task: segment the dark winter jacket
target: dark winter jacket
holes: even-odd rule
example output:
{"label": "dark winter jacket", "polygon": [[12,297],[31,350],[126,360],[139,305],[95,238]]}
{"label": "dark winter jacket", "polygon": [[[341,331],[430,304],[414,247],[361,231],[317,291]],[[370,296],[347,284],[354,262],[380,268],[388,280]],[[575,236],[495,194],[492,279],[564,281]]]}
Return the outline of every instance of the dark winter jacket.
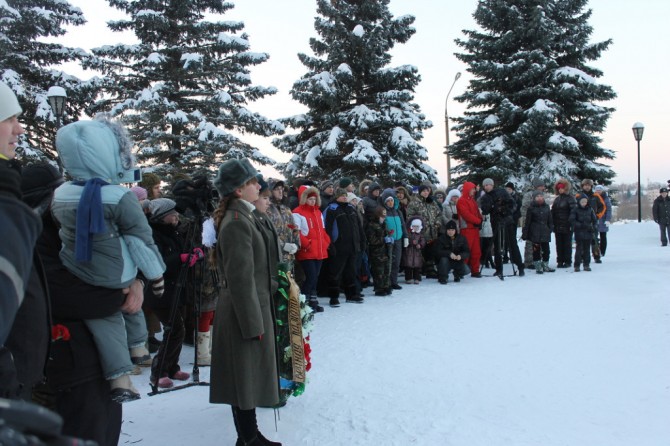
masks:
{"label": "dark winter jacket", "polygon": [[653,218],[656,223],[663,224],[670,224],[670,196],[663,197],[659,195],[654,201],[652,208]]}
{"label": "dark winter jacket", "polygon": [[438,239],[437,244],[436,255],[441,258],[443,257],[450,258],[450,254],[460,255],[463,260],[469,258],[470,254],[469,246],[466,238],[460,234],[456,234],[453,238],[444,233]]}
{"label": "dark winter jacket", "polygon": [[[149,286],[145,291],[145,301],[153,308],[171,308],[176,296],[179,275],[182,267],[180,255],[187,250],[183,237],[175,226],[153,221],[149,223],[152,231],[154,241],[159,251],[166,266],[164,276],[164,294],[160,297],[156,297]],[[180,302],[186,302],[185,289],[181,289]]]}
{"label": "dark winter jacket", "polygon": [[41,256],[48,282],[53,321],[53,325],[61,325],[67,328],[71,339],[54,341],[50,349],[50,360],[47,365],[47,378],[51,388],[55,390],[65,390],[85,382],[96,380],[104,380],[96,347],[91,334],[83,321],[87,319],[97,319],[109,316],[118,312],[126,297],[121,290],[117,290],[89,285],[69,272],[60,261],[59,254],[61,243],[58,233],[58,228],[48,213],[44,219],[44,230],[37,246]]}
{"label": "dark winter jacket", "polygon": [[516,202],[504,188],[495,188],[481,197],[479,200],[483,215],[490,214],[491,216],[491,222],[495,233],[495,229],[501,224],[506,226],[514,224],[513,216],[516,209]]}
{"label": "dark winter jacket", "polygon": [[514,223],[515,226],[518,226],[521,218],[521,216],[522,196],[518,193],[512,193],[510,195],[514,201],[515,203],[515,209],[512,216]]}
{"label": "dark winter jacket", "polygon": [[368,255],[371,260],[384,261],[388,260],[389,254],[389,250],[387,249],[387,245],[384,238],[388,236],[388,231],[385,224],[378,221],[371,220],[366,225],[365,232],[368,248]]}
{"label": "dark winter jacket", "polygon": [[612,217],[612,204],[609,195],[604,191],[595,194],[601,197],[605,204],[605,212],[603,216],[598,219],[598,231],[602,233],[603,232],[608,232],[609,229],[605,222],[610,222]]}
{"label": "dark winter jacket", "polygon": [[589,206],[593,209],[597,219],[598,217],[604,215],[606,211],[606,205],[604,201],[600,195],[596,194],[592,191],[587,192],[583,190],[578,195],[587,195],[588,199]]}
{"label": "dark winter jacket", "polygon": [[373,219],[376,208],[381,205],[380,198],[373,196],[373,192],[378,189],[381,193],[381,187],[377,182],[373,182],[369,184],[367,195],[362,199],[364,212],[366,219],[369,220]]}
{"label": "dark winter jacket", "polygon": [[592,240],[596,230],[597,218],[592,208],[587,204],[584,208],[578,204],[572,211],[570,217],[570,221],[574,234],[575,240]]}
{"label": "dark winter jacket", "polygon": [[571,232],[571,227],[569,219],[571,212],[577,205],[575,198],[568,192],[564,193],[558,194],[554,200],[551,207],[553,223],[554,223],[554,231],[558,234],[567,234]]}
{"label": "dark winter jacket", "polygon": [[334,202],[329,205],[324,213],[325,219],[325,227],[326,233],[330,236],[331,244],[336,255],[361,251],[364,238],[364,232],[356,210],[352,205],[346,202]]}
{"label": "dark winter jacket", "polygon": [[528,240],[534,243],[545,243],[551,241],[551,234],[554,228],[551,211],[549,205],[544,202],[541,205],[534,201],[529,208],[526,215],[522,232],[522,237],[524,240]]}

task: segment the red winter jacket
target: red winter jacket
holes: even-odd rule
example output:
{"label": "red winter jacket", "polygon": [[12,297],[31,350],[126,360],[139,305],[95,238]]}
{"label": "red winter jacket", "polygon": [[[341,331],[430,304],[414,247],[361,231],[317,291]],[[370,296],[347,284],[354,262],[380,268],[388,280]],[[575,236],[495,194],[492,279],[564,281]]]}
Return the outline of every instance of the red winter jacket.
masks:
{"label": "red winter jacket", "polygon": [[477,224],[480,228],[482,221],[482,216],[479,210],[478,204],[474,198],[470,196],[470,191],[477,186],[471,182],[465,182],[463,188],[461,197],[458,200],[456,205],[459,218],[460,228],[463,229],[475,229]]}
{"label": "red winter jacket", "polygon": [[[321,260],[328,257],[328,248],[330,244],[330,238],[324,227],[322,214],[320,210],[320,202],[319,191],[314,187],[301,186],[299,190],[299,206],[294,209],[293,213],[301,216],[306,220],[308,231],[306,235],[300,232],[300,248],[295,255],[297,260]],[[306,203],[307,199],[310,194],[315,194],[317,198],[316,204],[312,207]]]}

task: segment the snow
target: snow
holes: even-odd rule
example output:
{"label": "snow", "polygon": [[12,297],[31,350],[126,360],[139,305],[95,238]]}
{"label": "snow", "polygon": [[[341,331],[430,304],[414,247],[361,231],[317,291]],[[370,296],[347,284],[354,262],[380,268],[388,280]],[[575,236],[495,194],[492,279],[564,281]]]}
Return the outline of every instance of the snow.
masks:
{"label": "snow", "polygon": [[359,24],[354,27],[353,32],[354,35],[360,38],[361,37],[365,34],[365,31],[362,25]]}
{"label": "snow", "polygon": [[[273,410],[258,409],[259,427],[267,437],[287,445],[321,445],[574,446],[667,446],[670,431],[670,302],[667,295],[667,273],[670,266],[670,248],[660,248],[658,228],[653,222],[612,224],[608,235],[609,247],[602,265],[592,263],[593,271],[576,273],[566,269],[540,276],[529,270],[525,277],[466,279],[457,284],[440,285],[430,278],[417,285],[405,285],[390,297],[374,297],[368,287],[364,305],[345,304],[335,309],[327,307],[324,313],[317,315],[311,339],[313,365],[305,393],[280,409],[276,432]],[[124,405],[124,422],[120,445],[233,445],[236,437],[229,406],[208,404],[208,387],[197,386],[148,398],[148,370],[144,368],[142,376],[132,378],[143,395],[141,400]],[[190,373],[193,350],[185,346],[181,366]],[[209,368],[200,368],[202,382],[209,379]]]}
{"label": "snow", "polygon": [[490,126],[494,126],[498,124],[499,123],[499,119],[496,115],[492,114],[489,114],[484,121],[484,125]]}
{"label": "snow", "polygon": [[188,69],[191,64],[197,64],[201,63],[203,56],[202,54],[194,53],[184,53],[179,60],[184,62],[183,67],[184,69]]}
{"label": "snow", "polygon": [[570,146],[575,149],[579,149],[579,144],[575,138],[567,136],[562,133],[558,131],[554,131],[553,135],[548,139],[549,144],[560,146],[566,144]]}
{"label": "snow", "polygon": [[583,71],[576,68],[570,67],[562,67],[554,71],[554,77],[556,78],[560,76],[575,77],[581,82],[592,84],[596,84],[597,83],[596,79],[591,76],[587,74]]}

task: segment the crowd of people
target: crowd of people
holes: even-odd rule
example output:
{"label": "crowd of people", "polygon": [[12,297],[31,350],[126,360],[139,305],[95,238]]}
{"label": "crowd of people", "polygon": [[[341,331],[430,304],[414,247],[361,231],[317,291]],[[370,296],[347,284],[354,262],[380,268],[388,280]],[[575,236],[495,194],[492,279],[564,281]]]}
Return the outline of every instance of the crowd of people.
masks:
{"label": "crowd of people", "polygon": [[[522,277],[531,268],[538,274],[551,272],[551,238],[555,239],[556,267],[590,271],[591,257],[598,264],[605,254],[612,206],[605,188],[585,178],[575,194],[568,179],[556,179],[551,206],[544,182],[535,179],[532,190],[520,195],[512,182],[498,188],[490,177],[477,184],[467,181],[452,190],[440,190],[432,184],[382,184],[369,179],[340,178],[318,182],[305,177],[288,181],[263,177],[245,158],[223,162],[212,181],[202,176],[166,179],[145,171],[139,184],[125,186],[140,178],[131,153],[132,143],[121,125],[104,118],[70,124],[60,129],[55,142],[69,181],[51,164],[37,164],[21,169],[14,159],[18,138],[24,131],[17,119],[22,111],[12,91],[0,82],[0,203],[7,240],[1,245],[0,304],[0,397],[39,402],[63,416],[62,434],[110,445],[118,443],[122,404],[141,398],[130,377],[144,366],[151,368],[150,383],[155,390],[168,389],[191,377],[178,364],[182,346],[192,332],[199,365],[211,365],[210,402],[231,405],[239,445],[279,445],[263,436],[257,426],[255,408],[280,405],[275,333],[276,321],[274,297],[278,286],[278,264],[288,265],[313,312],[324,312],[319,296],[334,310],[344,302],[362,305],[367,287],[379,298],[435,278],[440,284],[482,277],[488,267],[503,281],[505,264],[511,263],[515,274]],[[660,224],[664,246],[670,218],[666,189],[662,204],[654,207],[654,219]],[[519,227],[526,247],[523,257],[517,242]]]}

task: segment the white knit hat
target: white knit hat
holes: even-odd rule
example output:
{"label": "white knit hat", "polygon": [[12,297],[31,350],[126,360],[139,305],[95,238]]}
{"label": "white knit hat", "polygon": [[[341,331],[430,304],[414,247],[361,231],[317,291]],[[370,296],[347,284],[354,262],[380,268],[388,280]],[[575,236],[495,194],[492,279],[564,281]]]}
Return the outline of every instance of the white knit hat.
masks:
{"label": "white knit hat", "polygon": [[15,94],[11,88],[3,82],[0,82],[0,121],[3,121],[11,117],[20,115],[22,111],[17,98]]}

